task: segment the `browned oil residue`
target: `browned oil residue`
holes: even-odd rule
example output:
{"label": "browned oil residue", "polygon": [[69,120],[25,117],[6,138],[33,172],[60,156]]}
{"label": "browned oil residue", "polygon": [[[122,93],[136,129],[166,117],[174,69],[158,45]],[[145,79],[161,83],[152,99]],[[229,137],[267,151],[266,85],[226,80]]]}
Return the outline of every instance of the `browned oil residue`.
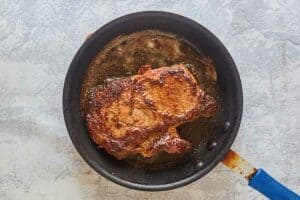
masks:
{"label": "browned oil residue", "polygon": [[256,168],[255,168],[249,163],[239,155],[235,152],[233,150],[229,150],[224,159],[223,158],[223,163],[228,167],[234,171],[235,171],[242,175],[245,179],[249,180],[257,170]]}
{"label": "browned oil residue", "polygon": [[240,157],[238,154],[231,150],[229,150],[229,151],[223,160],[223,163],[228,167],[233,169],[237,167]]}

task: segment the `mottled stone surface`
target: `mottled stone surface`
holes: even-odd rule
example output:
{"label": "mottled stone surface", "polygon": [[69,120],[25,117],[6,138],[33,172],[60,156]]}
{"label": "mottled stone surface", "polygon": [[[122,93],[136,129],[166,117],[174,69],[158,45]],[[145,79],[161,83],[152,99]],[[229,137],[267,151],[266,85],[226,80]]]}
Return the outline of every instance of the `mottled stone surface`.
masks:
{"label": "mottled stone surface", "polygon": [[208,28],[221,39],[233,56],[241,75],[244,91],[244,114],[239,134],[233,147],[255,165],[263,167],[275,177],[300,193],[300,19],[300,0],[271,0],[267,1],[257,0],[242,1],[236,0],[180,0],[163,0],[159,1],[149,0],[140,1],[134,0],[103,0],[97,2],[93,0],[39,1],[27,0],[20,1],[0,0],[0,199],[178,199],[264,199],[261,195],[249,188],[244,180],[228,170],[221,164],[205,177],[185,187],[167,192],[152,193],[130,190],[114,184],[101,177],[86,164],[73,147],[64,124],[62,112],[62,91],[64,79],[70,61],[88,33],[93,31],[114,18],[132,12],[146,10],[162,10],[175,12],[194,19]]}

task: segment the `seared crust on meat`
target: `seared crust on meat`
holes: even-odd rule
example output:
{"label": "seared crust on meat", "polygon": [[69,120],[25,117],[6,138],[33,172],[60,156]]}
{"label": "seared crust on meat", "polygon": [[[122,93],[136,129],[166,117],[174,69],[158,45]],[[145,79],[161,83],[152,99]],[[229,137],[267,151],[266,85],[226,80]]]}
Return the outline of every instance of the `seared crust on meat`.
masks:
{"label": "seared crust on meat", "polygon": [[152,70],[150,65],[142,66],[137,75],[110,81],[106,85],[93,88],[90,93],[87,108],[86,117],[87,127],[91,136],[96,143],[110,154],[119,159],[122,159],[133,154],[140,154],[146,157],[150,157],[161,151],[165,151],[169,153],[182,153],[191,149],[191,143],[179,137],[176,128],[179,125],[192,120],[201,116],[206,117],[212,117],[216,112],[218,107],[216,101],[202,90],[193,76],[185,66],[180,64],[170,67],[162,67]]}

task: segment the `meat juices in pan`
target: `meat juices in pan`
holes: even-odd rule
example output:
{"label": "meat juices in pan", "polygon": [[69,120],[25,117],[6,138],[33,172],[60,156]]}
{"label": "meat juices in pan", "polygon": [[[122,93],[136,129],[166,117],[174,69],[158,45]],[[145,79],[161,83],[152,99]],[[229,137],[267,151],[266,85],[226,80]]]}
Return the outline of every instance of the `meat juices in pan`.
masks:
{"label": "meat juices in pan", "polygon": [[[87,119],[87,126],[91,135],[95,142],[106,149],[106,151],[120,159],[128,157],[126,160],[131,164],[142,163],[169,163],[180,160],[181,155],[178,153],[184,153],[188,151],[193,147],[197,145],[192,137],[192,144],[188,135],[184,139],[180,137],[181,134],[176,127],[184,122],[191,121],[201,116],[212,118],[216,111],[218,98],[218,92],[216,83],[217,77],[211,60],[203,56],[184,41],[172,35],[156,31],[144,31],[118,37],[108,44],[94,59],[88,68],[82,89],[81,102],[83,114]],[[133,80],[139,79],[145,82],[149,85],[153,82],[153,78],[157,76],[159,86],[159,74],[170,74],[165,72],[174,73],[180,79],[185,76],[186,80],[178,80],[172,76],[166,76],[172,87],[164,91],[172,90],[171,94],[174,94],[175,99],[167,98],[164,96],[156,96],[156,100],[160,98],[164,100],[160,105],[167,105],[178,106],[179,111],[171,113],[165,120],[162,114],[157,114],[154,109],[158,110],[160,103],[147,98],[141,97],[145,94],[137,92],[133,95],[132,90],[138,91],[137,85],[133,84]],[[186,95],[187,99],[178,97],[182,92],[184,86],[186,90],[193,89],[194,95],[198,92],[198,96],[201,92],[203,98],[208,96],[211,107],[210,113],[206,116],[200,112],[198,107],[194,104],[186,104],[191,106],[189,110],[199,110],[180,119],[177,116],[184,116],[187,110],[183,109],[182,102],[193,96],[190,92]],[[109,103],[108,110],[114,107],[113,112],[106,112],[108,121],[103,120],[105,115],[101,115],[99,111],[99,106],[108,105],[103,102],[107,100]],[[139,116],[150,123],[135,129],[127,124],[137,123]],[[122,95],[129,95],[123,99],[131,97],[131,109],[120,100]],[[158,94],[159,87],[149,87],[151,90],[156,92],[152,94]],[[109,121],[111,124],[103,129],[103,124]],[[173,66],[169,69],[165,67],[155,70],[156,67]],[[110,134],[117,134],[113,137],[109,138]],[[116,117],[123,114],[125,118]],[[148,75],[148,81],[143,80]],[[129,120],[137,120],[137,122],[132,122]],[[140,67],[148,64],[148,66],[141,68]],[[171,66],[180,63],[181,65]],[[103,134],[98,133],[104,130]],[[203,109],[208,107],[202,106]],[[168,118],[169,122],[165,123]]]}

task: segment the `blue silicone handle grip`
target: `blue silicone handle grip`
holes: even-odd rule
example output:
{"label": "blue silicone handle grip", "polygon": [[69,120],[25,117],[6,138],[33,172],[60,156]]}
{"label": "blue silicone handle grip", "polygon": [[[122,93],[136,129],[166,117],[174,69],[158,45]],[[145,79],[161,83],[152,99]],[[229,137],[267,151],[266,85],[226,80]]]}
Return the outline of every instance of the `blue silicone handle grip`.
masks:
{"label": "blue silicone handle grip", "polygon": [[275,200],[300,200],[300,196],[295,193],[284,186],[277,181],[268,174],[262,169],[258,169],[254,176],[250,179],[249,184],[251,187],[263,194],[270,199]]}

